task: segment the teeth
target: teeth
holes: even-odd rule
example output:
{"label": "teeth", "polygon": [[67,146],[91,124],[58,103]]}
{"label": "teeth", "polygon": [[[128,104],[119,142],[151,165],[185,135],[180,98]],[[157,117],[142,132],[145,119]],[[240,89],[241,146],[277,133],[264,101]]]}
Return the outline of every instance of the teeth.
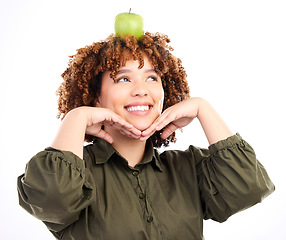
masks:
{"label": "teeth", "polygon": [[149,106],[133,106],[131,107],[127,107],[127,111],[131,111],[129,112],[134,111],[145,111],[149,110]]}

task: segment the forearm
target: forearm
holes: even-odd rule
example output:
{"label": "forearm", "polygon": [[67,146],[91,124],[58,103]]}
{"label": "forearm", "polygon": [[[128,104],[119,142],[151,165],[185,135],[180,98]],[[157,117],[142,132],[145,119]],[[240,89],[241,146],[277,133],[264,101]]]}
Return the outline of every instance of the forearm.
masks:
{"label": "forearm", "polygon": [[231,131],[225,123],[218,114],[212,107],[208,102],[203,99],[199,99],[199,105],[197,118],[198,118],[204,131],[210,145],[211,145],[221,140],[223,140],[233,135]]}
{"label": "forearm", "polygon": [[82,110],[83,109],[76,109],[69,112],[64,119],[53,142],[52,141],[51,147],[55,148],[60,150],[73,152],[76,155],[82,159],[83,157],[83,146],[86,128],[87,124],[87,120],[85,115]]}

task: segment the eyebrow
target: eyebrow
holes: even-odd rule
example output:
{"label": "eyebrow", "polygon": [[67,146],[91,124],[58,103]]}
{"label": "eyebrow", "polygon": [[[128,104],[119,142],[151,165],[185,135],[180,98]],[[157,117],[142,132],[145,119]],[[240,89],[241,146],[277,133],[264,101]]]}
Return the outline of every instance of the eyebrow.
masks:
{"label": "eyebrow", "polygon": [[[132,72],[130,69],[122,69],[118,71],[117,74],[117,75],[125,73]],[[143,72],[147,73],[151,72],[154,73],[158,73],[153,69],[148,69]]]}

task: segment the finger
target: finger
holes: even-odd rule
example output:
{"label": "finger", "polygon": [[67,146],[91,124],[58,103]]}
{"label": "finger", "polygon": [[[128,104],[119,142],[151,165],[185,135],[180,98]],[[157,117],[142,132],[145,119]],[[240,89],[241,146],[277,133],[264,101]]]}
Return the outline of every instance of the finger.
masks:
{"label": "finger", "polygon": [[150,136],[155,132],[158,130],[156,130],[159,123],[160,125],[161,121],[163,121],[166,116],[162,114],[162,115],[159,116],[147,129],[142,132],[142,135],[143,137]]}
{"label": "finger", "polygon": [[177,126],[171,122],[173,122],[176,121],[179,117],[175,114],[169,113],[168,115],[157,124],[156,130],[159,131],[163,129],[164,127],[172,125]]}
{"label": "finger", "polygon": [[129,136],[133,138],[139,138],[141,135],[141,131],[132,126],[131,129],[129,126],[123,125],[119,122],[116,123],[112,122],[108,122],[107,124],[111,127],[123,134]]}
{"label": "finger", "polygon": [[129,123],[125,120],[116,114],[112,114],[111,119],[104,122],[108,122],[110,126],[115,128],[118,129],[126,129],[128,133],[129,132],[131,133],[135,136],[141,136],[141,131],[136,128],[131,124]]}
{"label": "finger", "polygon": [[[160,137],[163,139],[167,139],[170,135],[178,129],[180,128],[176,125],[172,123],[171,123],[167,126],[166,127],[162,133]],[[147,140],[147,139],[153,135],[156,131],[153,132],[149,134],[150,135],[140,137],[140,140],[143,141]]]}
{"label": "finger", "polygon": [[131,138],[139,139],[141,136],[142,135],[136,135],[131,132],[124,130],[126,129],[122,129],[121,128],[120,133]]}
{"label": "finger", "polygon": [[133,129],[127,129],[121,126],[116,127],[114,128],[122,134],[132,138],[136,138],[136,139],[140,138],[141,134],[141,130],[140,132],[139,129],[137,134],[137,128],[134,134],[134,132]]}
{"label": "finger", "polygon": [[154,134],[157,130],[156,131],[157,124],[153,124],[155,125],[149,127],[149,128],[142,132],[140,139],[141,141],[145,141],[146,140]]}
{"label": "finger", "polygon": [[97,131],[99,132],[92,134],[95,136],[99,138],[103,139],[111,144],[112,144],[113,140],[113,139],[110,134],[105,131],[101,129],[99,130],[101,131]]}
{"label": "finger", "polygon": [[150,138],[153,134],[153,133],[149,135],[144,137],[141,136],[139,139],[141,141],[145,141]]}
{"label": "finger", "polygon": [[106,119],[105,122],[107,122],[110,126],[114,127],[112,126],[121,126],[127,129],[131,129],[134,128],[132,124],[129,123],[120,117],[116,115],[113,116],[112,115],[110,119]]}
{"label": "finger", "polygon": [[162,129],[173,121],[175,120],[175,116],[172,114],[168,112],[164,112],[161,116],[156,119],[156,120],[149,128],[142,132],[142,135],[143,137],[152,135],[154,132],[162,130]]}
{"label": "finger", "polygon": [[179,127],[172,123],[170,123],[164,130],[161,135],[162,140],[163,139],[167,139],[172,133],[176,131]]}
{"label": "finger", "polygon": [[129,130],[130,129],[126,129],[128,130],[135,136],[139,136],[139,137],[142,135],[142,131],[138,130],[137,128],[133,127],[133,128]]}

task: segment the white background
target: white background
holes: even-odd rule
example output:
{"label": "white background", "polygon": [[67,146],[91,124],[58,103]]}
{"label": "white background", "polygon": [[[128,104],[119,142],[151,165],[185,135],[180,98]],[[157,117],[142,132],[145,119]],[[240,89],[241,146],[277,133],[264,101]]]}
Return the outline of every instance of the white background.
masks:
{"label": "white background", "polygon": [[[50,144],[60,122],[57,118],[57,99],[55,92],[61,81],[61,74],[67,66],[68,56],[74,54],[76,49],[104,39],[113,32],[113,23],[115,16],[119,13],[128,11],[130,7],[145,19],[145,31],[166,33],[172,39],[171,45],[175,48],[174,54],[181,58],[186,69],[192,96],[200,96],[212,103],[234,132],[238,132],[253,146],[259,159],[263,163],[276,186],[276,192],[251,209],[232,216],[227,222],[220,224],[210,220],[205,222],[204,234],[207,240],[253,240],[286,239],[286,216],[285,127],[286,33],[286,8],[284,0],[245,0],[165,1],[102,1],[90,0],[72,1],[48,0],[0,0],[0,77],[1,129],[0,206],[0,238],[4,240],[17,239],[54,239],[40,221],[35,219],[18,206],[16,183],[17,176],[24,172],[26,162],[36,153]],[[194,121],[178,138],[178,143],[171,148],[184,149],[190,144],[207,148],[207,142],[198,122]]]}

